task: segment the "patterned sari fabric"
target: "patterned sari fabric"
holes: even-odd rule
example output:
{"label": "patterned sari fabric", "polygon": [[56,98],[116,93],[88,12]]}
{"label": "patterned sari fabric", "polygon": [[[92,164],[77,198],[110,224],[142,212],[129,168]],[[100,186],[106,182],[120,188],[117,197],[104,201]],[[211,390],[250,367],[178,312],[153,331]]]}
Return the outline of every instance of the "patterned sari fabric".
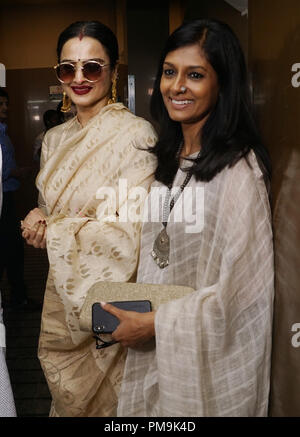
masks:
{"label": "patterned sari fabric", "polygon": [[2,311],[1,302],[1,291],[0,293],[0,417],[15,417],[16,413],[13,395],[8,371],[6,363],[6,352],[5,331],[5,327],[3,323]]}
{"label": "patterned sari fabric", "polygon": [[[1,290],[0,293],[0,417],[15,417],[16,413],[12,390],[8,371],[6,363],[6,342],[5,333],[6,335],[5,327],[3,323],[3,312],[1,298]],[[1,216],[2,202],[2,153],[0,147],[0,214]]]}
{"label": "patterned sari fabric", "polygon": [[138,258],[142,208],[146,195],[153,178],[156,159],[146,150],[155,144],[156,136],[152,126],[144,120],[133,115],[121,103],[106,106],[82,128],[76,118],[47,132],[42,149],[41,170],[37,178],[37,186],[40,192],[39,204],[47,216],[47,249],[50,267],[44,301],[39,348],[39,356],[53,399],[50,416],[111,416],[116,414],[116,406],[126,352],[119,344],[97,351],[91,334],[80,331],[79,316],[87,291],[94,282],[101,281],[128,281],[134,279]]}
{"label": "patterned sari fabric", "polygon": [[[233,168],[226,168],[207,183],[197,181],[193,177],[176,203],[170,215],[167,229],[170,239],[170,265],[163,270],[158,267],[151,256],[154,240],[162,228],[161,221],[145,220],[142,233],[140,262],[136,282],[190,286],[196,291],[183,298],[165,303],[158,308],[155,318],[156,348],[148,351],[128,350],[118,409],[118,416],[184,417],[189,416],[266,416],[270,383],[270,364],[274,274],[271,217],[267,193],[262,175],[253,152],[248,157],[251,168],[243,158]],[[173,186],[180,186],[186,175],[180,168]],[[148,214],[153,214],[154,207],[152,203]],[[156,197],[150,195],[147,204]],[[160,184],[155,181],[154,185],[158,188]]]}

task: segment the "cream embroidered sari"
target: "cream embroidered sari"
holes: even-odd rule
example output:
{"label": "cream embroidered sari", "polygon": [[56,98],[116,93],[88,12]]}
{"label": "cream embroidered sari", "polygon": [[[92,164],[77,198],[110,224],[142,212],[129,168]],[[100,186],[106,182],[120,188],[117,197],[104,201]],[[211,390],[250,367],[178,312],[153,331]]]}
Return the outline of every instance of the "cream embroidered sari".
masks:
{"label": "cream embroidered sari", "polygon": [[[47,213],[47,248],[50,267],[44,302],[39,348],[39,356],[53,399],[51,416],[110,416],[116,414],[117,399],[123,371],[125,351],[119,344],[99,351],[95,347],[95,341],[90,334],[79,330],[79,314],[88,289],[95,281],[129,281],[135,276],[138,258],[141,221],[119,220],[120,212],[125,206],[134,210],[138,214],[143,206],[128,198],[131,189],[139,185],[146,193],[153,179],[155,160],[149,152],[142,150],[153,146],[156,141],[155,132],[149,123],[131,113],[121,103],[104,107],[83,129],[75,118],[49,131],[46,136],[43,144],[41,162],[42,169],[37,178],[37,186],[40,192],[40,206]],[[117,193],[115,205],[98,192],[101,187],[108,187]],[[126,181],[127,194],[119,184],[120,180]],[[113,221],[106,221],[108,215],[114,217]]]}

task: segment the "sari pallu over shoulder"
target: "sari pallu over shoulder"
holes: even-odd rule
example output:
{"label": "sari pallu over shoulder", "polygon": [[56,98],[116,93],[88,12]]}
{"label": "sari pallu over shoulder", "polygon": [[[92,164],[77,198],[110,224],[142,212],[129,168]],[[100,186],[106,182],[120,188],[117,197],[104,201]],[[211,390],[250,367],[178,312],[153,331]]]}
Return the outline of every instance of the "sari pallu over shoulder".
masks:
{"label": "sari pallu over shoulder", "polygon": [[[142,209],[143,199],[138,203],[128,198],[131,188],[140,187],[146,194],[153,179],[155,160],[147,150],[155,144],[156,136],[152,126],[144,120],[132,114],[120,103],[104,107],[83,129],[75,119],[48,132],[42,150],[42,169],[37,178],[37,185],[40,191],[40,201],[47,213],[47,247],[50,269],[45,298],[39,349],[39,355],[53,398],[54,405],[52,411],[61,416],[71,415],[88,416],[113,414],[122,373],[125,353],[119,345],[115,345],[108,351],[96,351],[94,341],[90,335],[79,330],[79,314],[88,289],[96,281],[129,281],[135,274],[138,258],[141,221],[119,220],[120,211],[126,206],[137,218]],[[98,192],[104,189],[115,193],[115,203]],[[106,220],[109,215],[112,221]]]}

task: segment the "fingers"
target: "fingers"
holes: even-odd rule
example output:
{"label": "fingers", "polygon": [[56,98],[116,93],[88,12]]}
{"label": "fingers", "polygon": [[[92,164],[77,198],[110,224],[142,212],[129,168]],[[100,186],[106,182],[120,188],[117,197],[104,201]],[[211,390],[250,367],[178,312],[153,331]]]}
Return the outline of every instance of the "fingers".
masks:
{"label": "fingers", "polygon": [[26,220],[21,221],[20,224],[22,230],[27,229],[32,229],[35,224],[36,223],[33,223],[25,219]]}
{"label": "fingers", "polygon": [[22,233],[22,236],[26,241],[28,237],[29,239],[29,231],[26,229],[24,229]]}
{"label": "fingers", "polygon": [[31,228],[26,228],[28,227],[24,228],[23,233],[22,231],[22,236],[26,239],[28,244],[32,244],[32,243],[34,239],[36,234],[36,230],[35,230]]}
{"label": "fingers", "polygon": [[21,223],[21,227],[24,228],[32,228],[41,221],[45,221],[45,217],[46,218],[42,211],[38,208],[35,208],[29,212],[25,218]]}
{"label": "fingers", "polygon": [[101,302],[100,304],[104,310],[108,312],[116,317],[120,320],[122,319],[122,313],[123,315],[126,311],[120,309],[116,307],[115,306],[105,302]]}
{"label": "fingers", "polygon": [[43,212],[39,208],[35,208],[29,212],[23,221],[21,221],[22,236],[26,241],[26,243],[35,247],[36,248],[46,248],[46,218]]}
{"label": "fingers", "polygon": [[47,245],[46,232],[46,228],[45,230],[44,237],[41,243],[40,248],[45,249],[46,249]]}
{"label": "fingers", "polygon": [[134,348],[139,347],[144,343],[148,341],[155,336],[155,323],[154,325],[155,312],[144,313],[140,313],[129,311],[124,315],[123,319],[117,328],[112,334],[112,338],[117,341],[121,343],[125,347],[129,347]]}
{"label": "fingers", "polygon": [[43,241],[44,240],[45,226],[43,223],[40,223],[37,229],[34,240],[33,241],[33,246],[37,248],[40,248]]}
{"label": "fingers", "polygon": [[24,237],[27,243],[27,244],[31,245],[36,248],[46,248],[46,226],[44,222],[40,222],[30,229],[25,227],[22,233],[23,239]]}

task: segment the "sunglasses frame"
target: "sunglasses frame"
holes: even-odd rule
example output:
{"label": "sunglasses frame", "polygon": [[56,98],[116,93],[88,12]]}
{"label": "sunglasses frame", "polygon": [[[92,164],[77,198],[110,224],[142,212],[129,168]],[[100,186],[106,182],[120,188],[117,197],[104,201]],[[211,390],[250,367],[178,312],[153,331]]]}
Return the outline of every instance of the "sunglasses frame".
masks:
{"label": "sunglasses frame", "polygon": [[[81,64],[80,68],[82,72],[84,67],[87,63],[92,63],[100,65],[101,68],[112,65],[110,63],[104,64],[96,60],[85,60],[87,61],[67,62],[68,61],[59,63],[53,67],[55,71],[57,78],[61,83],[66,84],[70,83],[74,80],[78,66],[78,63],[82,63]],[[62,65],[71,65],[74,69],[74,76],[72,80],[68,82],[66,82],[59,78],[57,72],[57,68]],[[95,83],[100,80],[102,72],[101,70],[98,80],[91,80],[87,78],[83,75],[86,81],[90,82],[91,83]]]}

